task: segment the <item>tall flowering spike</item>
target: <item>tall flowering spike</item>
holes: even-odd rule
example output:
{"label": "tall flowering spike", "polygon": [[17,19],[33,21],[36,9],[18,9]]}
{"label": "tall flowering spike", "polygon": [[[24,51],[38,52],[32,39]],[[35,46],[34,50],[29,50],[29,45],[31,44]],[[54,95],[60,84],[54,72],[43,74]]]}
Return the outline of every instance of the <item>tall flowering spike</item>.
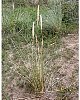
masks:
{"label": "tall flowering spike", "polygon": [[37,25],[38,27],[39,19],[39,6],[38,4],[37,13]]}
{"label": "tall flowering spike", "polygon": [[37,36],[36,35],[36,45],[38,42]]}
{"label": "tall flowering spike", "polygon": [[41,30],[42,32],[42,15],[40,15],[40,20]]}
{"label": "tall flowering spike", "polygon": [[14,1],[12,5],[13,7],[13,11],[14,9]]}
{"label": "tall flowering spike", "polygon": [[38,54],[39,52],[39,45],[38,47]]}
{"label": "tall flowering spike", "polygon": [[32,37],[34,40],[34,23],[33,21],[32,32]]}
{"label": "tall flowering spike", "polygon": [[42,38],[42,48],[43,46],[43,36]]}

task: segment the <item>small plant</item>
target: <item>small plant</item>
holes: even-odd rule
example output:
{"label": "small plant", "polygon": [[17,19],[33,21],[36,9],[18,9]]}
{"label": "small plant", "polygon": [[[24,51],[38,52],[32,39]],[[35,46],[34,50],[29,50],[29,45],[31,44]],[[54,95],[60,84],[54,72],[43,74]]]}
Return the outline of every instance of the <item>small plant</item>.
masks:
{"label": "small plant", "polygon": [[[31,65],[31,70],[25,69],[27,67],[19,67],[18,71],[17,69],[19,75],[20,75],[25,82],[26,86],[28,85],[26,84],[31,84],[29,85],[32,86],[27,88],[32,88],[35,93],[40,92],[42,92],[43,94],[44,90],[44,80],[43,65],[44,67],[43,60],[43,34],[42,37],[41,41],[38,40],[38,34],[39,33],[35,34],[35,25],[38,29],[40,26],[40,31],[42,35],[42,15],[39,15],[39,6],[38,4],[37,17],[36,21],[33,22],[32,29],[32,39],[31,48],[30,48],[32,53],[31,56],[31,63],[30,61]],[[25,78],[22,77],[26,77],[28,79],[25,80],[25,79]],[[23,70],[24,68],[25,70],[26,71]],[[29,72],[29,74],[26,73]]]}
{"label": "small plant", "polygon": [[[32,78],[33,76],[33,82],[35,89],[35,91],[42,92],[44,91],[44,82],[43,69],[43,35],[42,38],[41,46],[38,44],[40,44],[38,40],[37,35],[35,37],[35,27],[34,29],[35,22],[33,22],[32,33],[32,62],[33,70],[32,75],[33,73]],[[43,16],[39,15],[39,6],[38,4],[37,15],[37,28],[39,28],[39,22],[40,20],[40,25],[41,35],[42,33],[42,17]],[[36,55],[35,60],[34,62],[34,46],[36,49],[36,54],[35,57]]]}
{"label": "small plant", "polygon": [[72,92],[73,94],[75,90],[73,86],[72,85],[68,87],[66,87],[62,86],[58,87],[57,94],[57,99],[55,100],[71,100],[70,94],[71,96]]}

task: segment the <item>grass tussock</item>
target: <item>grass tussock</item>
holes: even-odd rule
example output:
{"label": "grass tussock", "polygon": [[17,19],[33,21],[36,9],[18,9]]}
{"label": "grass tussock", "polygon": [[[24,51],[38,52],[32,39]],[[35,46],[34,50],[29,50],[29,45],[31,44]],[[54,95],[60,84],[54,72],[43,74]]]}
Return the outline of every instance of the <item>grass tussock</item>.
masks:
{"label": "grass tussock", "polygon": [[[26,92],[35,94],[40,93],[50,92],[55,91],[58,95],[56,100],[67,100],[69,99],[68,95],[70,95],[75,91],[72,87],[62,87],[62,85],[58,87],[57,86],[57,82],[61,82],[62,76],[65,80],[65,73],[60,74],[60,70],[62,66],[65,63],[71,61],[74,56],[74,50],[70,49],[66,49],[66,50],[61,52],[62,44],[62,40],[61,35],[68,33],[72,33],[77,30],[78,26],[77,20],[79,20],[75,18],[78,18],[77,11],[78,7],[76,2],[76,4],[68,2],[65,2],[65,3],[60,0],[52,0],[48,1],[42,0],[47,4],[43,4],[40,1],[40,5],[34,5],[30,3],[26,5],[22,4],[18,5],[15,0],[15,2],[10,2],[3,5],[3,11],[2,18],[3,16],[2,23],[2,38],[3,36],[2,45],[3,52],[2,55],[2,59],[3,71],[2,69],[3,75],[3,99],[7,99],[9,98],[9,94],[7,93],[8,87],[8,85],[11,86],[13,85],[13,89],[15,86],[15,82],[12,81],[16,80],[16,81],[17,86],[21,89],[25,89]],[[60,61],[65,57],[65,61]],[[74,12],[75,16],[72,15]],[[56,86],[57,90],[56,92]],[[23,2],[25,1],[20,1]]]}

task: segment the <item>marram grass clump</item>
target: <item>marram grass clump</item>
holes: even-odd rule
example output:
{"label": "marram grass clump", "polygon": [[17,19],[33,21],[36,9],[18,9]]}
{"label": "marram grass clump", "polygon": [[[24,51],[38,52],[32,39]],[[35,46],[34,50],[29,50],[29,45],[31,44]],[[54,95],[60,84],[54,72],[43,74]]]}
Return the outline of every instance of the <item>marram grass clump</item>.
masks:
{"label": "marram grass clump", "polygon": [[[31,46],[30,50],[31,56],[30,60],[31,68],[29,71],[28,68],[24,67],[24,70],[22,70],[22,67],[18,67],[20,68],[17,70],[19,75],[20,75],[25,82],[26,87],[28,90],[28,88],[31,90],[29,91],[34,91],[34,93],[43,93],[44,91],[44,75],[43,70],[44,66],[43,59],[43,48],[44,42],[43,44],[44,40],[43,42],[42,26],[42,15],[39,14],[39,6],[38,4],[37,13],[37,18],[32,24],[32,35]],[[40,28],[40,34],[42,34],[41,41],[39,41],[38,35],[39,33],[36,34],[35,31],[37,30],[34,28],[38,28],[36,29]],[[29,74],[27,74],[28,71]],[[29,86],[31,87],[27,87],[28,86]]]}
{"label": "marram grass clump", "polygon": [[[36,34],[36,37],[35,34],[35,30],[34,25],[35,25],[33,21],[32,32],[32,62],[34,60],[34,56],[33,58],[34,54],[33,48],[34,49],[33,47],[37,48],[36,49],[36,56],[35,54],[36,58],[35,56],[35,62],[32,63],[33,67],[33,73],[32,71],[33,76],[32,74],[33,79],[33,83],[35,88],[35,92],[43,92],[44,90],[44,81],[43,70],[43,34],[42,37],[42,42],[40,43],[39,42]],[[37,29],[39,25],[39,21],[40,23],[40,25],[41,29],[40,27],[41,33],[42,35],[42,17],[43,16],[39,15],[39,6],[38,4],[37,15]],[[34,42],[35,39],[36,42]],[[42,44],[40,45],[38,44]]]}

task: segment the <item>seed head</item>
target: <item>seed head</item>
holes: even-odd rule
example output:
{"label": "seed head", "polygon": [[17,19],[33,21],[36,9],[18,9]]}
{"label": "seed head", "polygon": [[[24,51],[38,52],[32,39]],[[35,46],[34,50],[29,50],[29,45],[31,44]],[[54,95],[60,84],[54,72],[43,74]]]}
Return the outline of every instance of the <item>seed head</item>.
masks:
{"label": "seed head", "polygon": [[34,23],[33,21],[32,32],[32,37],[34,40]]}

